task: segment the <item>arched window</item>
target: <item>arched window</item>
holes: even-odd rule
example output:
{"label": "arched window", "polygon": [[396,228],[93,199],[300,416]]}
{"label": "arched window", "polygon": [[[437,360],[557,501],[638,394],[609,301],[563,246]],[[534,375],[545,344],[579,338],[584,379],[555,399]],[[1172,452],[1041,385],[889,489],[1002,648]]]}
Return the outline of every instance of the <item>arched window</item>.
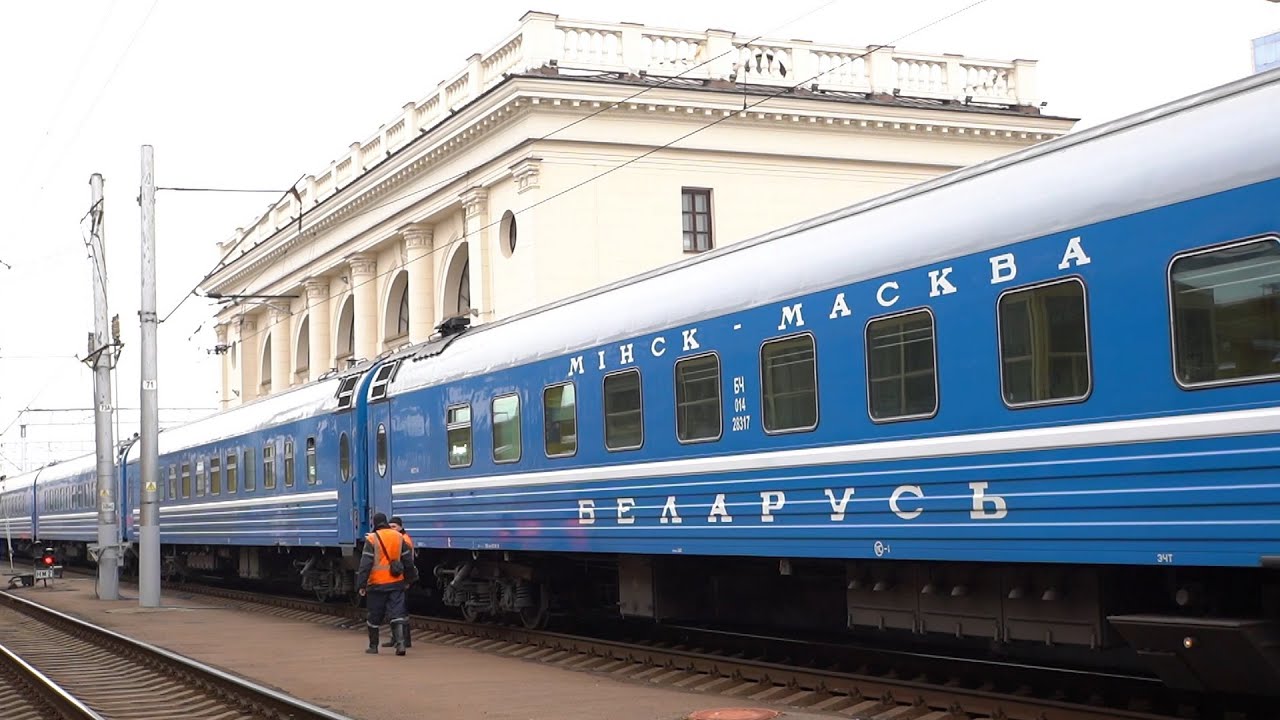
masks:
{"label": "arched window", "polygon": [[409,306],[407,289],[400,294],[400,300],[398,312],[397,327],[397,333],[401,335],[409,333]]}
{"label": "arched window", "polygon": [[343,303],[339,316],[337,328],[335,359],[342,360],[352,356],[354,349],[354,303],[353,298],[349,297]]}
{"label": "arched window", "polygon": [[471,307],[470,296],[469,259],[463,265],[460,277],[456,304],[457,314],[463,314],[469,311]]}
{"label": "arched window", "polygon": [[467,242],[460,242],[448,262],[448,269],[444,276],[443,291],[441,296],[442,314],[443,318],[455,317],[468,314],[471,308],[469,260],[469,248]]}
{"label": "arched window", "polygon": [[294,372],[303,372],[309,370],[309,349],[310,339],[309,316],[303,318],[297,338],[294,368]]}
{"label": "arched window", "polygon": [[408,271],[401,270],[394,277],[388,287],[386,298],[384,317],[383,340],[388,341],[407,335],[409,331],[409,318],[410,308],[408,298]]}
{"label": "arched window", "polygon": [[260,384],[266,386],[271,384],[272,380],[272,341],[269,336],[264,345],[260,378]]}

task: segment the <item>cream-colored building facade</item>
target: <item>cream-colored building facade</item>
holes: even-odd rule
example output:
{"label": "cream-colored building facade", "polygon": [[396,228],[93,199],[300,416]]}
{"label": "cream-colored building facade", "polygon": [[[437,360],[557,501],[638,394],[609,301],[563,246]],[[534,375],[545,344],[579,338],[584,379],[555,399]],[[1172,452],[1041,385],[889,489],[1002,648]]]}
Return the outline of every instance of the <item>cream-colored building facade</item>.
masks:
{"label": "cream-colored building facade", "polygon": [[490,322],[683,258],[1068,133],[1075,120],[1041,115],[1033,60],[997,61],[795,41],[747,40],[724,30],[690,31],[568,20],[544,13],[527,13],[514,32],[468,64],[317,174],[307,176],[260,218],[217,247],[222,261],[201,289],[226,303],[217,316],[223,408],[251,400],[430,337],[445,318],[465,316],[474,324]]}

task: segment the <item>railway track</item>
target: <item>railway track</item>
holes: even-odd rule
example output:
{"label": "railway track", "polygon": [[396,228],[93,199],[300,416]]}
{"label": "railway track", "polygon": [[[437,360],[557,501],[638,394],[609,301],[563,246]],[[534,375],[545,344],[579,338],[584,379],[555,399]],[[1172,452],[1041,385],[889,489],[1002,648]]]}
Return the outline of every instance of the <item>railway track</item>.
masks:
{"label": "railway track", "polygon": [[[349,718],[306,703],[154,646],[147,645],[5,592],[0,592],[0,636],[7,651],[4,655],[8,684],[0,687],[0,714],[5,718],[63,718],[79,720],[167,720],[180,716],[185,720],[345,720]],[[19,693],[15,699],[8,694],[16,682]]]}
{"label": "railway track", "polygon": [[[1046,668],[989,665],[981,669],[986,681],[973,680],[974,671],[946,672],[943,658],[935,658],[932,669],[901,671],[908,663],[870,662],[843,668],[829,654],[799,654],[792,640],[740,636],[727,642],[723,632],[681,627],[683,638],[613,640],[496,624],[476,624],[454,619],[412,616],[415,642],[432,642],[688,690],[724,695],[745,702],[771,703],[792,709],[870,720],[1163,720],[1173,718],[1203,720],[1246,720],[1254,715],[1159,700],[1161,688],[1143,679],[1061,672]],[[204,585],[172,585],[171,590],[207,598],[220,598],[235,607],[292,619],[363,629],[363,611],[349,606]]]}

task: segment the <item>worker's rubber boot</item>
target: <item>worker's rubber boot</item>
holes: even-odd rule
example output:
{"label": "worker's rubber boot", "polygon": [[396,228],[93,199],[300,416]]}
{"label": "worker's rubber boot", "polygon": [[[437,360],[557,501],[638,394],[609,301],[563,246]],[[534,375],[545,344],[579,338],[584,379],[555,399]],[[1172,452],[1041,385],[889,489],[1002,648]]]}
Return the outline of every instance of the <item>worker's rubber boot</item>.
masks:
{"label": "worker's rubber boot", "polygon": [[406,654],[405,639],[405,623],[392,623],[392,637],[395,644],[395,651],[397,656],[403,656]]}
{"label": "worker's rubber boot", "polygon": [[411,628],[407,622],[402,625],[403,629],[404,645],[406,649],[410,648],[412,647],[411,638]]}
{"label": "worker's rubber boot", "polygon": [[[389,634],[389,639],[381,644],[381,647],[387,647],[387,648],[395,646],[394,632]],[[394,628],[394,623],[391,627]]]}
{"label": "worker's rubber boot", "polygon": [[378,646],[380,628],[376,627],[367,627],[369,644],[366,653],[371,654],[379,654]]}

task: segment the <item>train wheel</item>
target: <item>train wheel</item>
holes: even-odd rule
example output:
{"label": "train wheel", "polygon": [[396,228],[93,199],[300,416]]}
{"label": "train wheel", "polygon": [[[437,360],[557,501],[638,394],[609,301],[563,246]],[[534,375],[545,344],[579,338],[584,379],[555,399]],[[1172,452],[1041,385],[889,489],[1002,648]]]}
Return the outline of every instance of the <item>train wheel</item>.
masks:
{"label": "train wheel", "polygon": [[522,623],[526,629],[536,630],[545,628],[549,619],[549,610],[545,607],[537,608],[522,609],[519,614]]}

